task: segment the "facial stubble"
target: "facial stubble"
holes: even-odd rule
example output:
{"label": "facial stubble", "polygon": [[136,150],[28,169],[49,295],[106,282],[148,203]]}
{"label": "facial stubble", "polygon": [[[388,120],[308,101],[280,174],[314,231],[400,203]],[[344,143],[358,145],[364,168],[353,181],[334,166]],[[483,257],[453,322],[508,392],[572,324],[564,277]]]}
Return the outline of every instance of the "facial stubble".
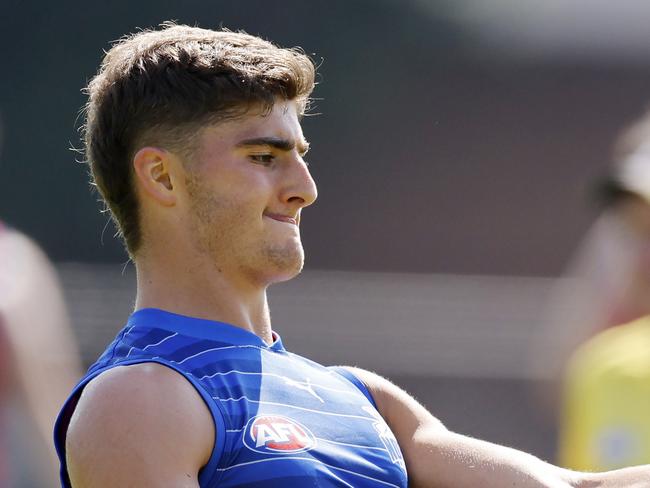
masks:
{"label": "facial stubble", "polygon": [[191,233],[194,246],[199,253],[209,256],[218,270],[232,269],[257,282],[267,283],[284,281],[292,278],[301,272],[304,262],[304,251],[299,238],[290,237],[284,240],[273,239],[264,222],[260,223],[257,219],[267,219],[260,214],[256,215],[254,211],[247,211],[245,198],[234,198],[218,195],[202,181],[200,175],[189,173],[186,179],[186,186],[191,207]]}

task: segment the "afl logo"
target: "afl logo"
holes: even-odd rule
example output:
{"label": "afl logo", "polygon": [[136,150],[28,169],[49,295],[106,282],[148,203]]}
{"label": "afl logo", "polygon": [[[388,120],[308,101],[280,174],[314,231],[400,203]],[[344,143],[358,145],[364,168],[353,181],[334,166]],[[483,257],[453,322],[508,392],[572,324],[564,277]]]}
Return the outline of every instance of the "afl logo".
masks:
{"label": "afl logo", "polygon": [[275,415],[262,415],[251,418],[248,422],[245,429],[243,441],[246,447],[253,451],[263,453],[276,453],[276,454],[301,452],[311,449],[315,446],[315,439],[312,433],[308,429],[297,422],[286,417]]}

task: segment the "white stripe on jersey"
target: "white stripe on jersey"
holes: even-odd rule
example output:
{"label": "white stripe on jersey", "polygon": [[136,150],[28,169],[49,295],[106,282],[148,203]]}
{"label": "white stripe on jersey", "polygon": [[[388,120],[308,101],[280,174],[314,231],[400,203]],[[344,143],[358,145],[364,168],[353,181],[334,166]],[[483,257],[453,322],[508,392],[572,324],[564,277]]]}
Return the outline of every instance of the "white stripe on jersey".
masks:
{"label": "white stripe on jersey", "polygon": [[124,340],[124,339],[135,327],[135,325],[134,325],[130,327],[125,331],[120,340]]}
{"label": "white stripe on jersey", "polygon": [[362,449],[378,450],[388,452],[387,448],[381,447],[377,447],[347,443],[330,440],[330,439],[315,437],[317,440],[329,443],[357,448]]}
{"label": "white stripe on jersey", "polygon": [[[190,359],[192,359],[209,352],[232,349],[240,349],[253,348],[268,353],[276,353],[276,352],[260,346],[254,345],[234,345],[230,346],[223,346],[214,348],[206,349],[195,354],[178,361],[171,360],[160,356],[153,357],[152,359],[161,359],[174,364],[181,364]],[[339,375],[332,370],[326,370],[324,371],[315,371],[318,373],[327,376],[334,374]],[[304,363],[301,361],[293,358],[292,359],[298,366],[303,367]],[[304,360],[306,359],[292,353],[288,354]],[[287,352],[286,350],[281,352]]]}
{"label": "white stripe on jersey", "polygon": [[300,407],[293,405],[275,402],[253,400],[248,398],[245,395],[238,398],[227,398],[211,397],[214,399],[223,402],[235,402],[245,400],[251,403],[279,406],[317,413],[319,414],[326,415],[354,418],[376,422],[377,418],[348,414],[343,414]]}
{"label": "white stripe on jersey", "polygon": [[[161,340],[159,342],[146,345],[142,350],[143,351],[147,350],[150,347],[158,346],[169,339],[174,337],[178,335],[178,333],[177,332],[167,336]],[[136,347],[134,346],[130,348],[130,349],[125,357],[125,359],[129,357],[131,353]]]}
{"label": "white stripe on jersey", "polygon": [[[348,443],[340,442],[331,440],[325,438],[315,437],[316,440],[320,441],[339,445],[352,447],[362,449],[376,450],[388,452],[388,450],[384,447],[378,447]],[[224,432],[231,433],[240,433],[246,429],[246,426],[239,429],[228,429]]]}
{"label": "white stripe on jersey", "polygon": [[[303,380],[294,379],[286,376],[274,373],[262,372],[251,372],[236,370],[231,370],[223,372],[217,372],[210,375],[205,375],[196,379],[200,380],[213,378],[216,376],[223,376],[231,374],[252,375],[258,375],[276,377],[285,380],[287,379],[301,383],[307,383]],[[308,386],[316,387],[321,389],[339,393],[343,393],[348,394],[352,391],[356,394],[365,397],[356,387],[354,390],[349,390],[338,389],[310,382]]]}
{"label": "white stripe on jersey", "polygon": [[402,488],[397,485],[380,480],[357,472],[334,466],[328,464],[313,458],[299,457],[276,457],[272,458],[268,458],[254,461],[245,462],[224,468],[219,468],[216,470],[221,472],[248,465],[266,462],[289,460],[295,460],[313,462],[326,466],[332,469],[341,471],[367,479],[388,486],[396,488]]}
{"label": "white stripe on jersey", "polygon": [[170,360],[170,363],[181,364],[190,359],[192,359],[206,353],[220,350],[233,349],[237,349],[252,348],[262,350],[266,350],[260,346],[252,345],[234,345],[232,346],[225,346],[214,348],[206,349],[195,354],[187,357],[179,361]]}

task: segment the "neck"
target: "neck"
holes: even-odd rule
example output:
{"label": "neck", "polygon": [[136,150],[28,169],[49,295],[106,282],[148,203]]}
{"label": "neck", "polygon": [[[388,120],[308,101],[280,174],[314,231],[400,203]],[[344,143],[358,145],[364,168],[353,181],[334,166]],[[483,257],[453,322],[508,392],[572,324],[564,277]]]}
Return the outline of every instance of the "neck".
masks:
{"label": "neck", "polygon": [[137,283],[137,293],[135,310],[146,308],[157,308],[184,315],[228,323],[254,333],[269,345],[272,341],[271,323],[265,287],[252,285],[229,278],[226,273],[211,264],[199,263],[193,266],[187,262],[179,263],[155,259],[150,255],[136,259]]}

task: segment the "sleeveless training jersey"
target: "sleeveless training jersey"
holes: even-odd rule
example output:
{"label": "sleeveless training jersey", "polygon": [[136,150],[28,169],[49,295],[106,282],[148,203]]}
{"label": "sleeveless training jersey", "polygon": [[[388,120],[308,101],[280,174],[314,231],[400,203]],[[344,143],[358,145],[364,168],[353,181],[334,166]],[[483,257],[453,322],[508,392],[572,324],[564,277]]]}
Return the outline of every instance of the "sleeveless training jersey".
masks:
{"label": "sleeveless training jersey", "polygon": [[55,443],[61,462],[62,487],[70,487],[65,460],[65,435],[69,421],[83,387],[97,375],[115,366],[153,361],[176,370],[193,385],[209,407],[217,434],[212,456],[199,473],[200,487],[284,487],[288,486],[337,487],[407,487],[407,478],[403,458],[394,435],[377,411],[371,396],[364,386],[352,373],[342,368],[328,368],[285,350],[279,337],[274,334],[275,342],[267,346],[256,334],[228,324],[178,315],[156,309],[143,309],[134,313],[118,336],[75,388],[62,410],[55,426]]}

